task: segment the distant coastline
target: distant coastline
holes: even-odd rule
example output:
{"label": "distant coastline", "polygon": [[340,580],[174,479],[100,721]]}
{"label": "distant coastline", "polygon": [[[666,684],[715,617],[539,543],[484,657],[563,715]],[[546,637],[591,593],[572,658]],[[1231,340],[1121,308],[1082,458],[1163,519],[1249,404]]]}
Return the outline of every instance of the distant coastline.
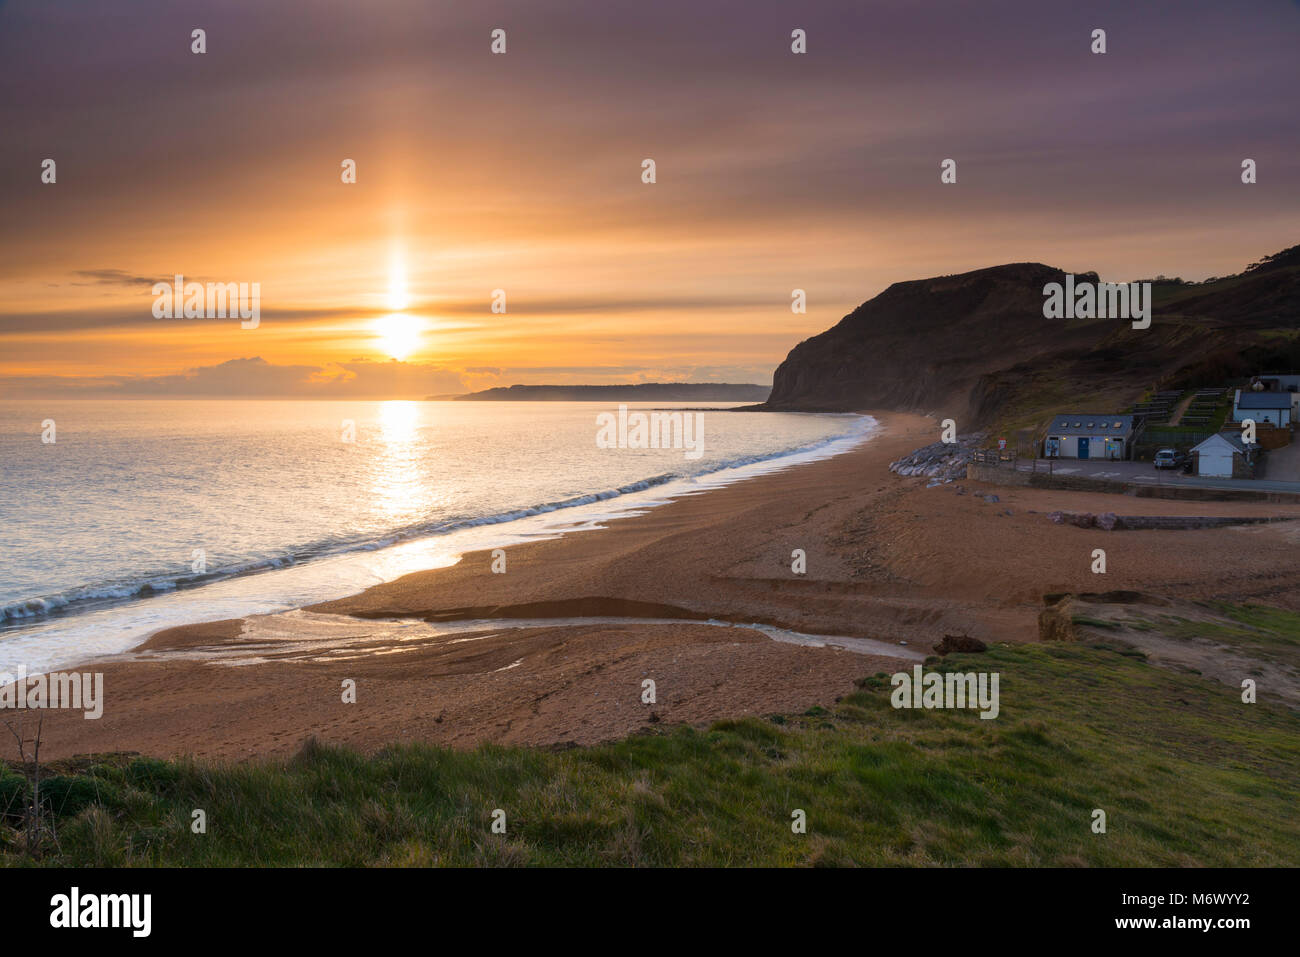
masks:
{"label": "distant coastline", "polygon": [[476,401],[683,401],[764,402],[770,393],[770,387],[756,384],[709,383],[643,383],[626,385],[516,385],[494,388],[456,396],[446,395],[427,396],[425,400]]}

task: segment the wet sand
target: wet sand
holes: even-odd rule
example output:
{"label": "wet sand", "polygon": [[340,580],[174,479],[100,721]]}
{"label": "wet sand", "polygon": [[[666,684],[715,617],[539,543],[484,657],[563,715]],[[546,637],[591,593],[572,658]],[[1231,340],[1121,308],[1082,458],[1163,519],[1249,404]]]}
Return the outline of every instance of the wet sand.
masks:
{"label": "wet sand", "polygon": [[[505,574],[493,573],[490,552],[469,553],[456,566],[418,573],[309,610],[334,624],[319,634],[294,632],[291,642],[235,620],[162,631],[135,653],[92,666],[105,674],[106,712],[97,722],[67,712],[47,712],[42,753],[52,758],[102,750],[240,758],[293,752],[308,735],[372,751],[394,741],[421,740],[466,747],[487,741],[545,746],[595,743],[656,725],[805,710],[851,692],[857,677],[906,669],[946,634],[968,634],[986,641],[1034,642],[1044,592],[1132,589],[1189,599],[1226,598],[1300,607],[1300,522],[1188,531],[1100,531],[1052,524],[1045,516],[1054,509],[1151,515],[1296,515],[1300,506],[1263,503],[1203,503],[987,486],[969,481],[928,489],[922,479],[894,477],[887,463],[936,438],[936,424],[916,414],[876,413],[883,431],[853,452],[681,499],[600,529],[508,548]],[[703,619],[776,626],[803,633],[873,639],[895,646],[898,656],[781,643],[756,630],[703,625]],[[404,636],[376,619],[426,621],[497,620],[477,633],[417,629]],[[501,619],[596,618],[663,619],[662,623],[576,622],[520,629],[499,627]],[[1107,550],[1108,574],[1091,573],[1093,548]],[[356,703],[342,702],[343,682],[356,681]],[[791,571],[796,548],[806,554],[806,573]],[[642,701],[647,678],[655,683],[655,703]],[[997,504],[973,493],[997,493]]]}

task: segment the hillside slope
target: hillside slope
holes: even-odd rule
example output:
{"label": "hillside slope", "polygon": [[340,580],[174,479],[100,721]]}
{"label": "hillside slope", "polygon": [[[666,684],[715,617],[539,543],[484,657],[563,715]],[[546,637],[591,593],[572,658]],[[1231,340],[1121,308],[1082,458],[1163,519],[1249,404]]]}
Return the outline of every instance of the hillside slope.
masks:
{"label": "hillside slope", "polygon": [[[937,413],[956,418],[962,430],[998,424],[1008,428],[1030,426],[1058,409],[1106,409],[1129,405],[1147,389],[1223,385],[1226,378],[1300,367],[1300,249],[1298,245],[1254,264],[1241,274],[1200,283],[1156,279],[1151,328],[1135,331],[1127,320],[1064,320],[1043,318],[1043,285],[1064,280],[1064,271],[1037,263],[1008,264],[956,275],[895,284],[842,319],[836,326],[797,345],[777,369],[766,409],[801,411],[847,411],[868,408]],[[1097,280],[1095,274],[1076,273],[1076,281]]]}

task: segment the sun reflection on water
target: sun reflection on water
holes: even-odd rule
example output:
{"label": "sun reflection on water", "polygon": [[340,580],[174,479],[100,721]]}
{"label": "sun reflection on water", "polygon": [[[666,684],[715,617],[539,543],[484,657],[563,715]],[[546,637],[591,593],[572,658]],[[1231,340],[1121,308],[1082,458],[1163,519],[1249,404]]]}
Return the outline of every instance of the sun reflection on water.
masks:
{"label": "sun reflection on water", "polygon": [[428,515],[437,497],[432,477],[424,474],[421,466],[428,452],[428,442],[422,436],[422,419],[428,407],[426,403],[401,400],[380,402],[378,409],[378,439],[371,471],[371,500],[376,520],[388,525],[409,525]]}

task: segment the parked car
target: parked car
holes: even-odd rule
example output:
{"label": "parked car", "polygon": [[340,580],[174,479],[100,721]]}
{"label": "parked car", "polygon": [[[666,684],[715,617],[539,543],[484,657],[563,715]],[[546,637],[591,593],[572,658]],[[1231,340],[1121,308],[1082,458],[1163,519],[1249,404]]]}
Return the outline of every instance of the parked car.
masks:
{"label": "parked car", "polygon": [[1187,456],[1183,453],[1171,448],[1159,449],[1154,457],[1153,464],[1156,469],[1181,469],[1188,464]]}

